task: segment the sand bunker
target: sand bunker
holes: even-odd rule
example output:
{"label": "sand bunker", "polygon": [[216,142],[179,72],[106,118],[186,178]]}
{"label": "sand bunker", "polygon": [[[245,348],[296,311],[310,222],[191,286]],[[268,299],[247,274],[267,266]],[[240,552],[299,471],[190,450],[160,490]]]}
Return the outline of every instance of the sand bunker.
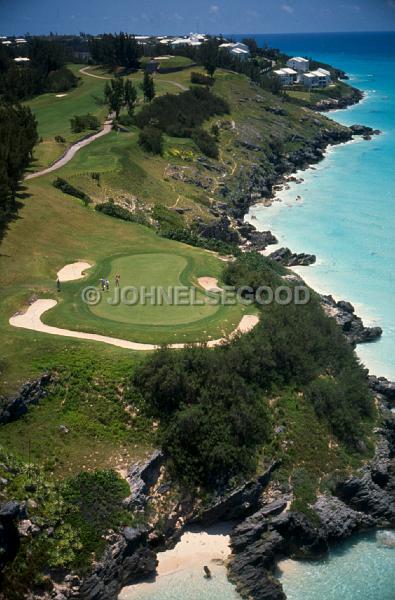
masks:
{"label": "sand bunker", "polygon": [[61,282],[73,281],[80,279],[84,276],[84,271],[90,268],[91,266],[89,263],[81,261],[64,266],[59,272],[58,270],[57,276]]}
{"label": "sand bunker", "polygon": [[62,94],[56,94],[57,99],[58,98],[62,98],[67,96],[69,94],[65,94],[66,93]]}
{"label": "sand bunker", "polygon": [[[17,313],[10,318],[9,322],[12,326],[54,335],[73,338],[100,342],[127,349],[138,351],[146,351],[158,349],[158,345],[134,342],[118,338],[89,333],[70,330],[47,325],[41,321],[41,316],[47,311],[55,307],[58,301],[51,299],[38,299],[30,305],[25,313]],[[258,317],[254,315],[244,315],[238,326],[232,333],[230,337],[233,337],[239,333],[245,334],[252,330],[259,321]],[[225,342],[225,338],[208,341],[207,347],[212,347],[217,346]],[[176,350],[184,347],[188,344],[178,343],[168,346]]]}
{"label": "sand bunker", "polygon": [[216,278],[212,277],[200,277],[199,279],[198,277],[198,282],[201,287],[207,291],[215,292],[219,292],[224,291],[218,285],[218,281]]}

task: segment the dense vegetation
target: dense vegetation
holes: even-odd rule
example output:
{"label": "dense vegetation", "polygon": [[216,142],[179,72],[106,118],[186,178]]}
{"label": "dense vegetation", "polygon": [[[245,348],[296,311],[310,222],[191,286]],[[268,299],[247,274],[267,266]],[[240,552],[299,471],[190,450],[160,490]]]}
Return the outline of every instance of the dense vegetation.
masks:
{"label": "dense vegetation", "polygon": [[214,80],[213,78],[202,73],[196,72],[192,72],[190,77],[191,83],[196,84],[212,86],[214,84]]}
{"label": "dense vegetation", "polygon": [[28,107],[18,105],[12,106],[0,102],[0,232],[4,229],[5,224],[16,212],[18,207],[17,198],[17,193],[23,174],[31,159],[33,149],[38,140],[36,120]]}
{"label": "dense vegetation", "polygon": [[104,214],[126,221],[138,223],[145,225],[149,224],[147,218],[142,211],[138,212],[132,212],[121,206],[114,203],[114,202],[111,198],[106,202],[102,203],[95,206],[95,210]]}
{"label": "dense vegetation", "polygon": [[1,575],[1,586],[7,600],[19,600],[26,597],[27,591],[33,587],[42,592],[46,589],[46,581],[42,574],[44,570],[72,569],[76,572],[82,573],[86,571],[95,555],[100,556],[105,544],[104,534],[111,528],[117,528],[121,525],[134,524],[133,516],[122,508],[122,500],[129,494],[129,486],[112,470],[99,470],[93,473],[83,472],[65,481],[56,483],[49,481],[46,473],[39,467],[23,463],[8,455],[0,447],[1,471],[6,470],[10,491],[15,499],[22,501],[29,499],[29,513],[39,533],[32,537],[23,539],[16,559],[7,565]]}
{"label": "dense vegetation", "polygon": [[144,131],[140,136],[140,143],[148,150],[158,154],[162,152],[159,136],[156,131],[160,130],[171,136],[182,137],[191,137],[202,152],[213,158],[218,158],[218,149],[216,139],[200,127],[204,121],[215,115],[221,115],[229,113],[228,103],[222,98],[214,94],[207,88],[194,88],[177,95],[168,94],[154,99],[151,103],[144,106],[135,118],[137,126]]}
{"label": "dense vegetation", "polygon": [[80,133],[86,130],[92,130],[94,131],[100,129],[100,123],[97,117],[89,113],[83,115],[75,115],[70,121],[71,131],[74,133]]}
{"label": "dense vegetation", "polygon": [[142,128],[154,121],[160,129],[169,135],[183,137],[190,137],[193,130],[202,125],[205,120],[215,115],[221,115],[229,113],[229,107],[226,100],[214,94],[205,88],[195,88],[177,95],[167,94],[154,99],[151,103],[146,105],[142,109],[136,116],[136,122],[138,127]]}
{"label": "dense vegetation", "polygon": [[163,134],[161,130],[153,126],[147,125],[140,131],[139,136],[139,143],[141,147],[145,150],[154,154],[163,155]]}
{"label": "dense vegetation", "polygon": [[[251,333],[223,346],[214,348],[188,348],[179,352],[163,349],[147,360],[136,372],[134,382],[144,396],[147,412],[161,422],[159,441],[170,457],[174,472],[183,482],[211,487],[226,483],[233,477],[250,475],[257,463],[259,449],[267,443],[271,434],[270,398],[291,388],[299,390],[313,406],[318,416],[332,428],[339,441],[354,450],[364,433],[364,422],[373,416],[372,399],[367,386],[365,374],[334,321],[325,316],[317,300],[313,297],[307,305],[267,305],[261,313],[261,322]],[[252,253],[243,256],[226,268],[225,280],[229,285],[258,287],[264,285],[273,288],[281,284],[281,280],[269,261],[258,254]]]}
{"label": "dense vegetation", "polygon": [[10,102],[17,102],[45,92],[55,92],[66,91],[78,85],[78,79],[65,65],[68,57],[63,46],[56,42],[33,37],[28,43],[27,51],[29,62],[21,65],[16,64],[14,60],[14,50],[0,46],[0,95]]}
{"label": "dense vegetation", "polygon": [[123,67],[128,70],[136,70],[139,66],[139,60],[143,53],[142,46],[138,44],[134,36],[122,32],[118,34],[104,34],[97,38],[90,39],[89,47],[93,60],[99,64],[103,64],[111,68],[119,67]]}

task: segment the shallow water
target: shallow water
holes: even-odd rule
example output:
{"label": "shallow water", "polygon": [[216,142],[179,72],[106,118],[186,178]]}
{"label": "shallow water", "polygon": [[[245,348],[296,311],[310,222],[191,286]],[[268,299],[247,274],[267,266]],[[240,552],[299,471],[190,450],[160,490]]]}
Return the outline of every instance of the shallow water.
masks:
{"label": "shallow water", "polygon": [[[360,345],[357,352],[371,372],[395,379],[395,313],[394,308],[395,286],[394,268],[395,258],[395,194],[394,190],[395,172],[395,79],[393,75],[395,67],[395,33],[385,37],[391,42],[376,45],[374,54],[370,54],[372,43],[351,50],[348,39],[348,54],[343,50],[340,41],[336,52],[326,53],[309,51],[307,39],[305,53],[339,66],[351,74],[352,83],[367,93],[364,101],[355,107],[330,113],[331,117],[345,124],[361,123],[383,130],[383,135],[375,137],[371,142],[361,141],[331,148],[323,162],[300,174],[305,179],[302,184],[291,184],[290,190],[279,193],[282,202],[275,202],[272,207],[253,206],[247,219],[261,229],[271,229],[281,243],[298,252],[306,251],[317,255],[317,265],[299,270],[318,290],[352,301],[367,324],[381,326],[385,332],[378,343]],[[287,36],[294,43],[296,36]],[[303,200],[296,201],[298,194]],[[293,48],[281,47],[287,51]],[[374,34],[373,41],[379,39]]]}
{"label": "shallow water", "polygon": [[[279,566],[280,580],[289,600],[395,600],[395,546],[387,546],[383,544],[384,531],[358,536],[336,547],[325,560],[317,561],[283,561]],[[395,532],[386,532],[385,537],[388,544],[395,543]]]}

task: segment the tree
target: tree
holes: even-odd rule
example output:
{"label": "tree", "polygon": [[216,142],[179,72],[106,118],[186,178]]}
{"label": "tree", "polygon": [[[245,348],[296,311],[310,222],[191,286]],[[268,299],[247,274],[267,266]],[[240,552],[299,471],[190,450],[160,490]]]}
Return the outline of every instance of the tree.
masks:
{"label": "tree", "polygon": [[161,130],[153,126],[147,126],[139,133],[139,144],[146,150],[151,153],[156,154],[162,155],[163,151],[163,135]]}
{"label": "tree", "polygon": [[124,88],[124,97],[129,116],[133,115],[137,99],[137,89],[130,80],[126,80]]}
{"label": "tree", "polygon": [[251,55],[255,55],[257,54],[259,50],[256,40],[253,38],[244,38],[242,41],[243,45],[244,43],[249,48]]}
{"label": "tree", "polygon": [[141,85],[141,88],[143,92],[145,101],[150,102],[153,100],[156,94],[155,89],[153,78],[148,72],[145,72],[143,81]]}
{"label": "tree", "polygon": [[218,65],[218,47],[216,41],[211,39],[201,45],[200,54],[200,60],[207,72],[210,77],[213,77]]}
{"label": "tree", "polygon": [[115,112],[117,119],[123,106],[125,101],[125,93],[123,80],[120,78],[118,79],[111,79],[110,83],[107,82],[104,89],[104,93],[106,101],[109,105],[110,111]]}

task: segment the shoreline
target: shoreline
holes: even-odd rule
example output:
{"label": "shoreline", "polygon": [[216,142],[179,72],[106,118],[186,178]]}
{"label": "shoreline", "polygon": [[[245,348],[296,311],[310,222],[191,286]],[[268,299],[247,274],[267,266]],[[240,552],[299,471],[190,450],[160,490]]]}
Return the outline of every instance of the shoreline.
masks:
{"label": "shoreline", "polygon": [[221,571],[226,579],[226,562],[231,553],[230,542],[230,533],[233,525],[229,523],[220,523],[211,527],[203,528],[190,526],[186,528],[177,544],[172,549],[157,553],[158,564],[155,576],[150,580],[123,587],[119,595],[119,600],[137,600],[142,596],[149,598],[149,594],[154,592],[154,588],[169,577],[178,573],[187,574],[195,574],[203,580],[210,580],[204,576],[203,566],[208,566],[214,579]]}
{"label": "shoreline", "polygon": [[[244,217],[244,221],[254,226],[258,232],[264,231],[271,226],[266,222],[265,226],[259,222],[257,216],[254,212],[254,207],[262,207],[262,213],[264,209],[281,210],[286,206],[294,208],[304,203],[303,195],[298,194],[299,183],[306,183],[305,179],[321,171],[328,169],[331,165],[324,162],[334,153],[338,147],[362,143],[366,141],[362,135],[354,135],[352,139],[338,143],[329,143],[324,150],[322,158],[319,162],[312,162],[308,165],[296,169],[290,173],[284,174],[274,185],[271,197],[250,205]],[[324,281],[315,271],[314,267],[324,265],[325,261],[318,256],[316,263],[308,266],[297,266],[287,267],[304,280],[306,284],[319,294],[332,295],[332,291],[326,285]],[[358,315],[362,318],[365,325],[369,327],[380,326],[379,316],[371,312],[363,302],[347,297],[346,301],[351,301]],[[356,353],[371,375],[375,374],[380,363],[367,359],[364,351],[365,343],[356,345]],[[369,94],[364,90],[361,100],[345,107],[333,109],[322,114],[342,112],[358,106],[369,98]],[[283,240],[269,246],[260,253],[266,256],[286,245],[288,241]],[[384,366],[379,368],[379,374],[391,380],[394,375]],[[334,297],[337,300],[344,299],[341,293],[336,293]],[[333,119],[337,124],[342,125],[339,121]],[[293,198],[288,197],[292,190]],[[381,340],[377,340],[369,343],[376,343]],[[380,135],[384,135],[385,132],[380,131]]]}

